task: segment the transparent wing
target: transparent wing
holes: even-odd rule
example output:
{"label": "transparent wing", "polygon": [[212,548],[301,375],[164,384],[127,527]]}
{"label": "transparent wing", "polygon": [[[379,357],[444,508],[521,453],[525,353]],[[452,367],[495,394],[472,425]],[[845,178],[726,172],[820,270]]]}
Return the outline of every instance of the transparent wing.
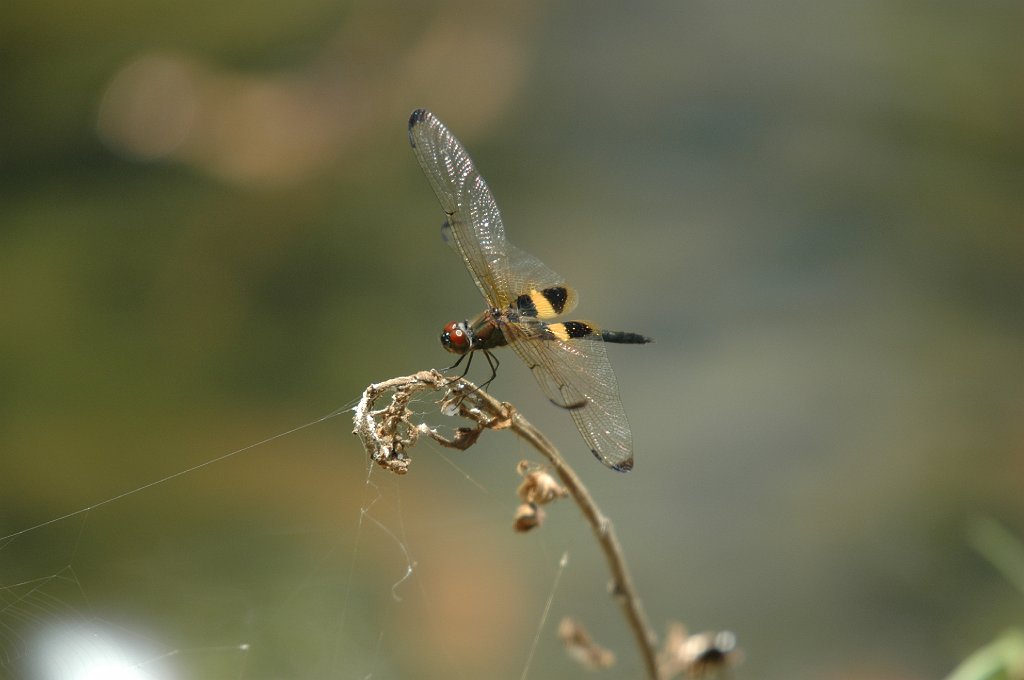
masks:
{"label": "transparent wing", "polygon": [[475,282],[491,307],[505,308],[514,296],[508,282],[510,269],[507,244],[500,214],[490,190],[475,168],[469,155],[462,145],[431,112],[418,108],[410,117],[408,133],[411,145],[421,167],[446,214],[452,243],[466,263]]}
{"label": "transparent wing", "polygon": [[605,344],[599,333],[582,337],[562,340],[545,333],[543,323],[534,319],[523,319],[523,323],[502,327],[509,343],[530,368],[544,393],[555,404],[568,410],[581,434],[596,457],[607,467],[620,471],[627,471],[633,468],[632,438],[628,422],[619,397],[616,378],[606,354]]}
{"label": "transparent wing", "polygon": [[[505,245],[508,267],[503,281],[508,295],[513,297],[522,294],[557,286],[565,286],[564,278],[555,272],[537,258],[506,241]],[[442,238],[458,255],[463,255],[450,222],[446,221],[442,226]],[[577,302],[575,291],[571,291],[560,314],[570,313],[575,307]]]}
{"label": "transparent wing", "polygon": [[507,282],[511,290],[519,294],[542,290],[557,286],[566,287],[568,295],[564,306],[558,315],[563,315],[572,311],[577,303],[577,297],[574,290],[567,287],[563,277],[556,273],[537,258],[508,243],[508,254],[510,265],[510,270]]}

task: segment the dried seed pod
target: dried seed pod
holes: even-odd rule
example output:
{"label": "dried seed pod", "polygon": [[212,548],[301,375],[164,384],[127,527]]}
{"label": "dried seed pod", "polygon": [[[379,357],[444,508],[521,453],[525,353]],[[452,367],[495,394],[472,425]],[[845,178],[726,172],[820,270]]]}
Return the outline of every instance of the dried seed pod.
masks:
{"label": "dried seed pod", "polygon": [[514,518],[514,531],[524,533],[538,527],[543,522],[545,515],[544,511],[534,503],[523,503],[517,509]]}

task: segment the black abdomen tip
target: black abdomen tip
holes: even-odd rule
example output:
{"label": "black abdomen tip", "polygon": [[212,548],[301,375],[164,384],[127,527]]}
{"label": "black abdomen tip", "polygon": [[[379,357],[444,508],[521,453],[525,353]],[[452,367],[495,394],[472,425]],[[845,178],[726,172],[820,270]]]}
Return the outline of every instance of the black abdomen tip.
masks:
{"label": "black abdomen tip", "polygon": [[621,331],[602,331],[601,334],[603,340],[607,342],[626,344],[646,344],[654,341],[652,338],[637,333]]}

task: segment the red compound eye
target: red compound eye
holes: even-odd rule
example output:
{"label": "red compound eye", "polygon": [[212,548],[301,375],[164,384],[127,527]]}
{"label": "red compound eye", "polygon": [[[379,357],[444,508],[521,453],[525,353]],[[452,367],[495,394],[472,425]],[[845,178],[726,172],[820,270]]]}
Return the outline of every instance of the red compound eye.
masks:
{"label": "red compound eye", "polygon": [[457,353],[464,353],[469,349],[470,343],[468,334],[463,323],[453,321],[445,326],[441,336],[442,345],[449,351]]}

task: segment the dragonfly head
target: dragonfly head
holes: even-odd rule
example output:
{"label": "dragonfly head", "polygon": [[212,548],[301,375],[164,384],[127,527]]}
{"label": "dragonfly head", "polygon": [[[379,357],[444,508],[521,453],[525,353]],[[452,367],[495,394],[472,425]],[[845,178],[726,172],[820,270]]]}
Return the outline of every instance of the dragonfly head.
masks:
{"label": "dragonfly head", "polygon": [[453,321],[445,326],[441,335],[441,342],[443,346],[447,351],[458,354],[464,354],[472,348],[472,334],[468,327],[467,322],[457,322]]}

